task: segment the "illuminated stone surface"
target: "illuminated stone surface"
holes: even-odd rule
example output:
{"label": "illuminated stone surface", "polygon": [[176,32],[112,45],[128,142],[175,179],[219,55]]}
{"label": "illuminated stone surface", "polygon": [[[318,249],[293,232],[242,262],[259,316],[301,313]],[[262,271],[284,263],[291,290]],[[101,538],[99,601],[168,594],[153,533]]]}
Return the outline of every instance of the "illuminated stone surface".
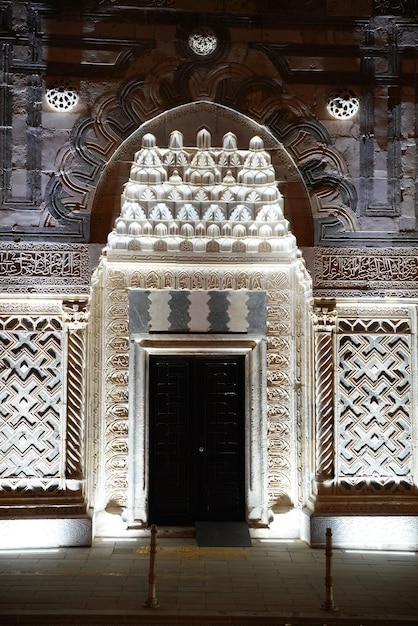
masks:
{"label": "illuminated stone surface", "polygon": [[[59,519],[94,512],[97,533],[127,533],[126,526],[146,524],[146,446],[138,447],[146,430],[146,386],[141,369],[152,349],[165,349],[163,342],[138,325],[128,295],[150,294],[147,321],[169,334],[170,349],[200,349],[205,334],[206,349],[238,350],[233,331],[247,334],[241,348],[252,363],[248,413],[247,500],[251,524],[269,524],[268,534],[309,537],[311,512],[330,525],[339,514],[351,542],[362,541],[354,529],[358,516],[390,521],[402,533],[417,516],[417,363],[416,99],[415,86],[416,12],[410,3],[395,2],[390,16],[384,1],[354,3],[301,1],[270,3],[268,15],[239,2],[233,15],[219,8],[190,50],[191,4],[154,1],[120,6],[112,2],[88,2],[78,11],[70,2],[2,3],[1,14],[5,43],[0,62],[4,78],[1,107],[0,244],[0,518],[4,523],[18,512]],[[331,118],[326,108],[329,93],[344,83],[361,96],[359,113],[348,120]],[[73,110],[55,111],[46,102],[45,90],[54,76],[71,81],[80,98]],[[216,342],[206,326],[215,312],[222,321]],[[265,316],[249,305],[252,294],[266,300]],[[187,338],[178,336],[182,311],[187,319]],[[258,320],[245,327],[250,310]],[[132,371],[137,377],[137,388],[132,388]]]}

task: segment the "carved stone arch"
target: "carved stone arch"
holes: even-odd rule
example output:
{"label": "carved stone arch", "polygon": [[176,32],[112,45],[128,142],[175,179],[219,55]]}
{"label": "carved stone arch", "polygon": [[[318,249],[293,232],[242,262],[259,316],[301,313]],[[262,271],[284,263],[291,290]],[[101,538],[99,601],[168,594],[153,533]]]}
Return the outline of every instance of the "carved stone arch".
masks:
{"label": "carved stone arch", "polygon": [[279,187],[284,197],[285,216],[289,221],[299,246],[313,246],[313,230],[312,211],[308,192],[301,175],[290,155],[268,129],[243,114],[218,104],[203,101],[183,105],[165,112],[144,123],[121,144],[107,163],[96,189],[92,207],[90,242],[104,242],[108,233],[112,230],[114,220],[120,213],[120,191],[127,180],[134,155],[140,149],[143,135],[149,133],[155,134],[157,146],[167,145],[169,134],[176,129],[183,133],[185,145],[194,145],[197,131],[204,126],[210,128],[212,136],[212,145],[222,146],[223,135],[231,131],[237,135],[239,148],[248,149],[250,139],[257,134],[263,139],[266,150],[270,153]]}
{"label": "carved stone arch", "polygon": [[[344,234],[360,230],[357,218],[357,191],[353,183],[347,179],[346,165],[343,157],[331,146],[332,140],[325,126],[315,119],[306,119],[290,106],[287,110],[285,106],[280,107],[272,116],[266,119],[269,127],[282,143],[294,161],[310,194],[312,214],[315,226],[315,244],[319,245],[335,238],[344,237]],[[323,201],[326,195],[327,201]]]}
{"label": "carved stone arch", "polygon": [[[216,100],[226,105],[236,106],[239,102],[240,109],[260,123],[265,122],[266,118],[271,112],[271,107],[276,107],[281,99],[283,90],[281,82],[277,78],[256,76],[250,69],[237,66],[239,70],[229,75],[223,75],[219,77],[216,86]],[[253,98],[257,105],[253,107]]]}
{"label": "carved stone arch", "polygon": [[[347,174],[344,159],[332,146],[332,140],[325,126],[313,117],[309,104],[292,91],[292,75],[281,46],[262,44],[249,44],[244,62],[229,54],[227,47],[222,47],[223,61],[216,55],[202,62],[193,55],[178,56],[168,53],[155,60],[149,42],[143,42],[132,57],[132,64],[115,89],[105,93],[93,103],[91,117],[79,120],[57,156],[56,171],[45,192],[45,210],[66,229],[77,231],[78,239],[87,240],[90,216],[90,242],[104,243],[119,209],[120,190],[128,178],[133,152],[145,131],[156,133],[158,146],[166,146],[169,131],[176,128],[179,119],[187,120],[186,126],[189,133],[203,123],[210,126],[214,146],[220,143],[222,131],[235,131],[244,149],[248,149],[248,139],[255,134],[261,135],[271,154],[281,192],[285,198],[284,211],[300,247],[311,247],[314,243],[314,222],[317,235],[315,244],[344,239],[353,229],[347,231],[346,224],[355,223],[354,186],[345,178]],[[315,208],[321,205],[316,191],[330,185],[341,191],[332,206],[321,206],[321,216]],[[325,161],[324,174],[327,178],[312,185],[306,164]],[[351,201],[347,205],[343,196]]]}

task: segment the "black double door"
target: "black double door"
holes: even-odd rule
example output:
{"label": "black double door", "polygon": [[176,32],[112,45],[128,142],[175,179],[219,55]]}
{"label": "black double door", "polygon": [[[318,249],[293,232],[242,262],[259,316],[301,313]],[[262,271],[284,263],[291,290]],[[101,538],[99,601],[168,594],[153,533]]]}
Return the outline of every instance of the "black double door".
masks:
{"label": "black double door", "polygon": [[195,521],[239,521],[245,519],[245,410],[244,357],[169,356],[150,356],[149,367],[149,444],[150,456],[149,479],[149,523],[173,525],[191,524]]}

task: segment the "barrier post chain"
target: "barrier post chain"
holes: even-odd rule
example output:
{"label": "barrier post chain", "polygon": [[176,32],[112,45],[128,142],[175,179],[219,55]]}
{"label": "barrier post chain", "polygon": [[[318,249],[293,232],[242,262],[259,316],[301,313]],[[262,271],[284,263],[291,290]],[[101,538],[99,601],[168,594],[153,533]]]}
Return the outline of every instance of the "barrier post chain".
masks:
{"label": "barrier post chain", "polygon": [[156,540],[157,528],[154,523],[151,527],[150,556],[149,566],[148,587],[148,597],[144,605],[145,608],[157,608],[160,606],[156,597],[156,586],[155,563],[155,558],[157,549],[156,546]]}

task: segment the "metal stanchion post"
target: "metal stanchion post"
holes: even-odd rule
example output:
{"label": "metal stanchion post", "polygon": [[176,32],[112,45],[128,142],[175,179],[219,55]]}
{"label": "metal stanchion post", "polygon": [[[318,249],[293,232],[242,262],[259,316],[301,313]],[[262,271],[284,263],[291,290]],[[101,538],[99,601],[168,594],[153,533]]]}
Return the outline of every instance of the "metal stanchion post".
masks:
{"label": "metal stanchion post", "polygon": [[144,605],[145,608],[157,608],[160,606],[157,600],[156,595],[156,583],[155,566],[156,544],[156,540],[157,528],[154,523],[151,527],[150,557],[149,567],[148,588],[148,597]]}
{"label": "metal stanchion post", "polygon": [[329,611],[337,611],[338,609],[335,605],[333,599],[333,591],[332,568],[332,533],[331,528],[326,528],[326,547],[325,551],[326,559],[325,590],[325,601],[322,607],[322,609]]}

